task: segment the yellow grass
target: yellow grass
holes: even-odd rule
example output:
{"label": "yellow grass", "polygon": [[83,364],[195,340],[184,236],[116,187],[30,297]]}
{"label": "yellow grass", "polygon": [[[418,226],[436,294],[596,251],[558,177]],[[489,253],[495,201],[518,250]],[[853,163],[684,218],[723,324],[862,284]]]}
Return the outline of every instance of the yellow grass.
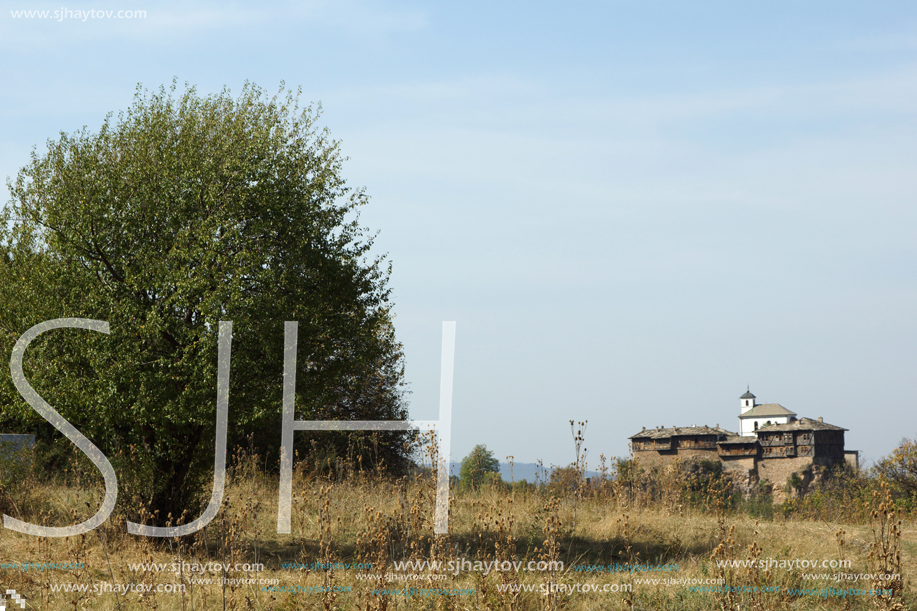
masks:
{"label": "yellow grass", "polygon": [[[434,485],[430,474],[392,481],[375,474],[351,473],[335,481],[295,473],[292,535],[277,535],[277,479],[258,470],[254,459],[243,460],[231,474],[220,516],[196,536],[166,541],[128,535],[119,509],[105,525],[89,534],[65,539],[40,539],[0,529],[0,563],[83,563],[78,570],[0,570],[0,587],[24,594],[31,609],[171,610],[248,609],[447,609],[568,610],[846,609],[911,608],[917,537],[913,517],[892,516],[892,525],[901,519],[900,546],[903,593],[884,601],[874,596],[790,596],[788,588],[873,588],[873,582],[806,581],[802,573],[870,573],[886,558],[868,557],[876,536],[874,528],[892,512],[879,495],[873,498],[874,519],[857,524],[783,518],[779,511],[773,520],[761,521],[715,504],[690,503],[675,488],[646,499],[612,481],[600,487],[545,488],[538,490],[493,486],[452,496],[449,537],[434,537],[432,530]],[[5,511],[32,522],[66,526],[93,514],[102,492],[98,481],[43,482],[35,476],[6,490]],[[392,562],[403,560],[460,561],[563,561],[562,571],[403,571],[420,577],[410,582],[367,581],[358,577],[370,574],[382,579],[396,572]],[[849,569],[718,569],[714,560],[757,559],[851,560]],[[264,563],[264,572],[229,571],[202,575],[129,569],[131,563]],[[730,587],[780,587],[781,593],[692,592],[688,586],[638,583],[644,578],[691,580],[725,579]],[[576,571],[575,565],[677,565],[677,571],[626,573]],[[315,570],[283,569],[281,563],[373,563],[373,570]],[[382,595],[374,588],[475,590],[473,595]],[[257,580],[274,580],[282,588],[351,588],[339,592],[265,591]],[[107,584],[153,586],[151,593],[93,593]],[[618,592],[545,592],[541,589],[577,586],[617,587]],[[256,582],[202,585],[191,580],[223,578]],[[154,591],[161,584],[184,584],[184,593]],[[534,586],[532,593],[499,591],[505,585]],[[88,586],[89,592],[53,591],[68,586]]]}

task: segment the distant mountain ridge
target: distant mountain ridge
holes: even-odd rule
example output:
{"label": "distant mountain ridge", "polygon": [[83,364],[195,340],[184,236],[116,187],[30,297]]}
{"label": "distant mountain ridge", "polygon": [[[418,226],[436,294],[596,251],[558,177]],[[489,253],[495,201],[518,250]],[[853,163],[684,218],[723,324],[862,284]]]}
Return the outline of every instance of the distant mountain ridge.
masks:
{"label": "distant mountain ridge", "polygon": [[[557,466],[542,466],[536,463],[524,463],[514,462],[511,467],[510,463],[500,463],[500,468],[501,478],[507,482],[525,480],[530,483],[540,482],[541,483],[549,481],[552,470]],[[450,474],[458,477],[461,469],[461,461],[452,461],[450,469]],[[594,477],[600,474],[593,471],[586,471],[586,477]]]}

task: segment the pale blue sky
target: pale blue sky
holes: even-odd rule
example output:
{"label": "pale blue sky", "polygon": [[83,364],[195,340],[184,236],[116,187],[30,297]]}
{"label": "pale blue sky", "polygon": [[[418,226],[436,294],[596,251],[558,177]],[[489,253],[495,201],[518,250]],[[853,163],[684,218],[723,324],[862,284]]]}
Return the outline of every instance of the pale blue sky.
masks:
{"label": "pale blue sky", "polygon": [[[758,398],[849,429],[846,446],[874,460],[917,431],[914,381],[917,362],[917,111],[917,7],[903,2],[708,2],[436,3],[359,1],[245,4],[108,2],[77,4],[3,0],[0,21],[0,176],[14,176],[35,144],[86,125],[96,130],[107,112],[129,107],[137,82],[153,89],[176,78],[208,94],[227,86],[236,93],[246,79],[274,91],[282,80],[324,106],[323,122],[342,143],[348,180],[373,198],[361,216],[392,260],[397,333],[405,345],[413,417],[436,417],[441,320],[457,320],[453,446],[455,459],[484,442],[497,456],[559,464],[574,459],[568,419],[588,420],[589,459],[627,453],[627,437],[645,426],[706,424],[738,429],[738,399],[748,383]],[[147,19],[13,19],[10,10],[146,10]]]}

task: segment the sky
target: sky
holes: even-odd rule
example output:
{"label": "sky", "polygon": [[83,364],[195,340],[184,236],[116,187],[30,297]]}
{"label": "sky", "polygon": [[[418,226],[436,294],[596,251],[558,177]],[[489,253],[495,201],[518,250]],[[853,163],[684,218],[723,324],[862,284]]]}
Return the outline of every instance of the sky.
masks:
{"label": "sky", "polygon": [[[252,82],[273,93],[284,83],[324,109],[320,121],[342,145],[346,181],[371,196],[360,221],[378,234],[373,251],[391,260],[396,334],[404,345],[411,417],[424,420],[438,417],[441,321],[456,321],[452,454],[458,460],[482,442],[501,460],[563,465],[575,459],[569,420],[588,421],[584,437],[590,469],[604,457],[628,455],[628,438],[644,427],[706,425],[738,430],[739,396],[748,388],[763,401],[846,428],[846,448],[861,451],[861,461],[876,461],[917,431],[917,323],[917,5],[901,2],[691,2],[620,1],[435,3],[362,0],[245,3],[105,1],[88,4],[0,0],[0,177],[12,177],[49,138],[84,127],[97,131],[107,113],[129,108],[138,84],[152,90],[176,80],[206,95]],[[14,16],[26,11],[50,11],[48,18]]]}

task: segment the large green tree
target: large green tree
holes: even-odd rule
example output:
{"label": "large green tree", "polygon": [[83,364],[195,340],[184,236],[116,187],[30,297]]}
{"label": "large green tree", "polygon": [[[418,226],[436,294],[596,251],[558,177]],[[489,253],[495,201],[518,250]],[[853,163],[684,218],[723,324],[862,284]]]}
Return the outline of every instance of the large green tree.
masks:
{"label": "large green tree", "polygon": [[485,445],[479,443],[462,461],[460,471],[460,484],[463,489],[475,489],[488,481],[500,481],[499,461]]}
{"label": "large green tree", "polygon": [[[369,256],[372,238],[358,222],[357,210],[368,198],[344,182],[339,144],[315,126],[319,111],[297,107],[298,94],[283,90],[275,97],[250,84],[235,98],[228,91],[202,98],[192,87],[181,93],[174,85],[151,93],[138,88],[133,105],[115,118],[110,115],[97,133],[86,129],[51,140],[8,185],[12,195],[0,218],[0,350],[8,359],[14,341],[34,324],[54,318],[79,317],[109,321],[111,335],[62,329],[41,335],[26,352],[25,373],[39,394],[108,454],[131,450],[121,468],[147,474],[144,485],[151,508],[178,515],[194,497],[213,458],[218,321],[234,321],[229,411],[231,436],[250,434],[279,443],[284,321],[299,320],[297,417],[315,419],[406,419],[402,390],[403,358],[393,332],[388,289],[389,263]],[[23,429],[55,433],[18,396],[4,367],[0,376],[2,420]],[[409,451],[406,433],[384,433],[371,444],[363,464],[377,458],[395,469],[405,467]],[[343,433],[315,433],[315,440],[325,447],[347,443]],[[301,444],[308,434],[296,433]]]}

